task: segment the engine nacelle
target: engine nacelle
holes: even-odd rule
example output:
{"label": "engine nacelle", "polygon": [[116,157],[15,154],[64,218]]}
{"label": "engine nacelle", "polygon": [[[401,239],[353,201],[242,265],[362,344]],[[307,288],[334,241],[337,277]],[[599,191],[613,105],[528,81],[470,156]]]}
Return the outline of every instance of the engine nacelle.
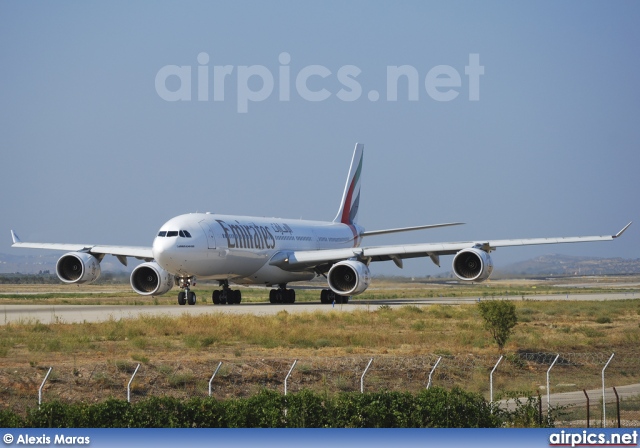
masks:
{"label": "engine nacelle", "polygon": [[333,265],[329,272],[327,277],[329,286],[333,292],[337,294],[347,296],[360,294],[368,288],[370,281],[370,273],[369,269],[365,264],[358,261],[350,260],[346,260]]}
{"label": "engine nacelle", "polygon": [[174,278],[171,274],[160,267],[158,263],[154,262],[146,262],[137,266],[132,272],[130,279],[131,286],[134,291],[141,295],[161,295],[172,289],[174,285]]}
{"label": "engine nacelle", "polygon": [[56,268],[56,274],[62,282],[82,284],[83,283],[90,283],[98,279],[101,273],[100,262],[96,257],[88,253],[82,252],[71,252],[64,255],[57,261]]}
{"label": "engine nacelle", "polygon": [[489,254],[481,249],[471,248],[459,251],[453,259],[453,273],[460,279],[466,281],[472,281],[481,282],[487,279],[491,275],[493,268],[493,264]]}

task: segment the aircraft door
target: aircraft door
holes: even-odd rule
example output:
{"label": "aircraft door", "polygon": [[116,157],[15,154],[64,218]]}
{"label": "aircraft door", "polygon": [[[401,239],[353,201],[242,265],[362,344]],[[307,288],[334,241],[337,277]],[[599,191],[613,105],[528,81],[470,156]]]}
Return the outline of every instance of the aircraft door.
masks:
{"label": "aircraft door", "polygon": [[215,238],[213,230],[207,222],[203,220],[199,222],[199,223],[207,238],[208,246],[209,249],[215,249],[216,245]]}
{"label": "aircraft door", "polygon": [[326,244],[326,237],[322,237],[315,228],[312,231],[313,237],[314,235],[315,247],[317,249],[321,249],[325,248]]}

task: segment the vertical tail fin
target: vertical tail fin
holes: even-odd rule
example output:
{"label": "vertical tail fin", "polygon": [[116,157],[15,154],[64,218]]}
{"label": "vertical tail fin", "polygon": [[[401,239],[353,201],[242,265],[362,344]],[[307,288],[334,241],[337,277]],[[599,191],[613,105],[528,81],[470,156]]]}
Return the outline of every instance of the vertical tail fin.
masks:
{"label": "vertical tail fin", "polygon": [[339,210],[334,222],[339,222],[350,225],[356,223],[358,212],[360,196],[361,173],[362,169],[364,144],[356,143],[348,176]]}

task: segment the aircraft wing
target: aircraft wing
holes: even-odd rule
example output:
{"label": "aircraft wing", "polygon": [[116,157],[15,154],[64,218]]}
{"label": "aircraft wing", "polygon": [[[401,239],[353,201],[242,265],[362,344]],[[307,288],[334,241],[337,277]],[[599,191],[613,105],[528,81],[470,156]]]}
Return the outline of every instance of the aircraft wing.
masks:
{"label": "aircraft wing", "polygon": [[103,255],[108,254],[116,256],[125,265],[124,257],[133,257],[149,261],[154,259],[151,247],[133,246],[90,245],[81,244],[47,243],[38,243],[22,242],[15,232],[11,231],[13,243],[11,247],[39,249],[55,250],[77,252],[86,252],[97,255]]}
{"label": "aircraft wing", "polygon": [[490,252],[500,247],[570,243],[605,241],[610,241],[620,236],[632,224],[629,223],[615,235],[544,238],[512,239],[496,240],[482,240],[462,242],[414,244],[404,245],[394,245],[321,250],[282,252],[274,256],[270,263],[285,270],[295,271],[333,263],[352,258],[358,259],[362,261],[393,261],[402,268],[401,260],[406,258],[429,257],[439,266],[439,255],[451,255],[468,248],[477,248]]}

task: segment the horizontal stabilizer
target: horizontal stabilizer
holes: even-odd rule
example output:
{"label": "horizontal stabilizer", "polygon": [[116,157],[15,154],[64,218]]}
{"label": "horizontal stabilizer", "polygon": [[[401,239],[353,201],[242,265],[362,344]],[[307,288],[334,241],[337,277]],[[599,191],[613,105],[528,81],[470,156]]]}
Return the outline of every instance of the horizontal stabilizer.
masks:
{"label": "horizontal stabilizer", "polygon": [[382,230],[370,231],[365,231],[360,234],[361,237],[395,233],[418,230],[436,228],[443,227],[461,225],[465,223],[456,222],[454,223],[447,223],[427,225],[410,227],[399,228]]}
{"label": "horizontal stabilizer", "polygon": [[11,229],[11,234],[13,243],[20,243],[21,241],[17,234],[12,230]]}

